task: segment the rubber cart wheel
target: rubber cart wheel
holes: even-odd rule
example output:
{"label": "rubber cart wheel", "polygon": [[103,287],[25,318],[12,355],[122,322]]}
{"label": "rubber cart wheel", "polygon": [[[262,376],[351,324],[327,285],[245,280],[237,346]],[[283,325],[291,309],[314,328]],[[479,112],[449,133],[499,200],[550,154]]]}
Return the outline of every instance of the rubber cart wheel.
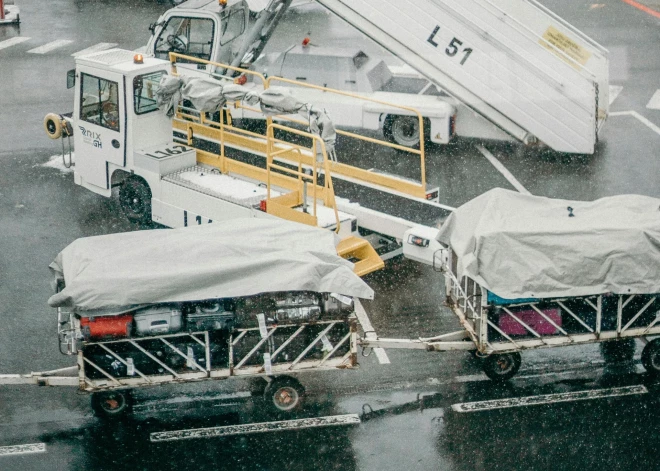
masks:
{"label": "rubber cart wheel", "polygon": [[132,176],[126,179],[122,184],[119,191],[119,202],[122,210],[125,215],[130,221],[145,224],[151,221],[151,201],[152,195],[149,186],[145,180],[139,177]]}
{"label": "rubber cart wheel", "polygon": [[484,357],[482,366],[484,372],[491,380],[498,381],[506,381],[513,377],[518,371],[521,365],[521,355],[517,351],[512,353],[494,354]]}
{"label": "rubber cart wheel", "polygon": [[635,340],[631,338],[617,340],[604,342],[603,341],[600,345],[601,354],[606,363],[610,363],[629,362],[633,360],[636,348]]}
{"label": "rubber cart wheel", "polygon": [[48,113],[44,119],[44,128],[49,138],[54,139],[59,139],[62,135],[62,131],[63,127],[62,124],[62,120],[60,116],[54,113]]}
{"label": "rubber cart wheel", "polygon": [[650,373],[655,374],[660,374],[660,338],[653,340],[646,344],[642,352],[641,360],[642,364],[646,370]]}
{"label": "rubber cart wheel", "polygon": [[269,408],[273,412],[279,415],[286,415],[300,409],[303,403],[305,390],[299,381],[293,377],[285,376],[281,376],[276,378],[267,385],[264,392],[264,397]]}
{"label": "rubber cart wheel", "polygon": [[112,419],[121,417],[130,412],[132,405],[132,398],[129,391],[118,391],[106,391],[94,393],[92,394],[91,401],[92,410],[97,417],[107,419]]}

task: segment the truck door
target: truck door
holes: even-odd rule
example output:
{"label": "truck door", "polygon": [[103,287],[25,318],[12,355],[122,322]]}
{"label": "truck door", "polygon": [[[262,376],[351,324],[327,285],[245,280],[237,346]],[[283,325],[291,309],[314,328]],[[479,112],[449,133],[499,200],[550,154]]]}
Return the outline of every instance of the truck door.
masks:
{"label": "truck door", "polygon": [[76,123],[74,134],[77,158],[76,171],[86,182],[105,189],[110,189],[110,177],[108,169],[108,162],[123,167],[126,163],[126,142],[125,138],[126,116],[125,88],[122,76],[118,74],[104,73],[104,78],[81,72],[78,102],[79,108],[78,112],[79,118]]}

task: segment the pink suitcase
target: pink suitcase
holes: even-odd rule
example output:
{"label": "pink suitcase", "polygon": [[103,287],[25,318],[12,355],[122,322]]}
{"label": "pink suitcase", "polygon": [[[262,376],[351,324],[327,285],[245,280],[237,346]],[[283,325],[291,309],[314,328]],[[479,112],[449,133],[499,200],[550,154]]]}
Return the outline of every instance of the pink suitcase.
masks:
{"label": "pink suitcase", "polygon": [[[516,311],[511,311],[514,315],[540,335],[551,335],[557,333],[557,329],[534,310],[531,309],[514,312]],[[508,335],[532,335],[529,331],[506,312],[501,312],[498,323],[501,330]],[[542,312],[558,326],[562,326],[561,315],[559,308],[543,309]]]}

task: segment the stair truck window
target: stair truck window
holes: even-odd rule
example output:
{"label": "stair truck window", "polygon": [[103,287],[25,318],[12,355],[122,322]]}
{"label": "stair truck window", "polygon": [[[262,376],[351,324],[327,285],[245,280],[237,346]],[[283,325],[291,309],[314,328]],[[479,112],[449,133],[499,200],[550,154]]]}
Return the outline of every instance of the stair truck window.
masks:
{"label": "stair truck window", "polygon": [[82,120],[97,125],[116,131],[120,131],[119,120],[118,87],[118,83],[83,73],[82,74],[82,79],[80,103],[80,116]]}
{"label": "stair truck window", "polygon": [[243,33],[245,28],[245,15],[243,10],[235,10],[230,12],[229,16],[222,18],[222,33],[220,41],[221,45],[227,44]]}
{"label": "stair truck window", "polygon": [[[214,34],[214,25],[213,20],[206,18],[192,18],[172,17],[167,22],[161,31],[156,41],[155,52],[155,56],[162,59],[169,59],[169,52],[174,52],[210,61]],[[183,60],[178,60],[178,62],[186,62]]]}
{"label": "stair truck window", "polygon": [[158,110],[158,107],[156,97],[156,93],[159,88],[161,78],[166,74],[165,70],[152,73],[146,74],[135,77],[133,81],[133,85],[134,109],[136,114],[143,114]]}

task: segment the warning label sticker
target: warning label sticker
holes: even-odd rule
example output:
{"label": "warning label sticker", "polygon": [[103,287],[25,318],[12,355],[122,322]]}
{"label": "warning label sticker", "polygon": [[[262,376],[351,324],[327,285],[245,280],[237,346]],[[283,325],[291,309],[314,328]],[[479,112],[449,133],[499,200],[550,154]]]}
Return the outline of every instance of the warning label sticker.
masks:
{"label": "warning label sticker", "polygon": [[592,54],[573,40],[552,26],[549,26],[543,35],[539,43],[546,48],[554,53],[568,63],[578,69],[588,61]]}

